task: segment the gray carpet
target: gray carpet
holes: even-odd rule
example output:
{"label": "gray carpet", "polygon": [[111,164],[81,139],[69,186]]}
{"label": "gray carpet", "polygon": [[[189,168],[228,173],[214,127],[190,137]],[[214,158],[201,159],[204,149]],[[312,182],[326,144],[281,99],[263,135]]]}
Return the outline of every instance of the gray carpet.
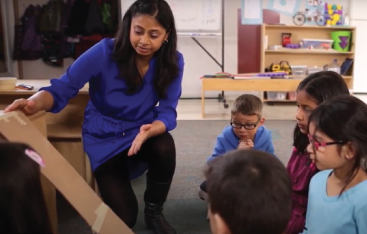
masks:
{"label": "gray carpet", "polygon": [[[178,121],[178,127],[172,133],[176,142],[177,152],[177,167],[170,193],[166,203],[164,212],[167,219],[177,230],[178,234],[209,234],[210,232],[208,221],[206,219],[207,210],[205,202],[199,199],[197,193],[199,184],[203,181],[203,169],[206,159],[210,155],[217,136],[228,123],[228,121],[204,120],[188,121]],[[285,165],[289,158],[292,148],[292,137],[293,129],[295,125],[295,121],[278,121],[274,120],[265,122],[266,127],[271,130],[276,154]],[[58,198],[59,230],[59,234],[91,234],[92,232],[86,223],[68,203],[59,194]],[[152,234],[145,229],[143,218],[143,205],[144,177],[133,181],[134,187],[140,206],[137,224],[133,230],[138,234]]]}

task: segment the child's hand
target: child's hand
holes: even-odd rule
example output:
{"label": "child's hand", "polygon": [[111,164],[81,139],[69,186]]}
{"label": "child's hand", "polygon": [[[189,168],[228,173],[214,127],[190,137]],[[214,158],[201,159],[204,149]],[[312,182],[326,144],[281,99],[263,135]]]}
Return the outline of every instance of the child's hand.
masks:
{"label": "child's hand", "polygon": [[237,149],[251,149],[255,146],[254,145],[251,139],[246,139],[248,140],[240,140],[239,144]]}

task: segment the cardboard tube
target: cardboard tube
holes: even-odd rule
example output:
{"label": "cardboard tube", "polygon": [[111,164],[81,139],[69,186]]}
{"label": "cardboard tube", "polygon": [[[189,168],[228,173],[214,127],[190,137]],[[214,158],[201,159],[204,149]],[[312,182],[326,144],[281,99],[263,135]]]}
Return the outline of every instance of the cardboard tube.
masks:
{"label": "cardboard tube", "polygon": [[106,204],[102,202],[99,206],[95,211],[95,212],[97,215],[97,217],[93,225],[92,224],[92,229],[94,233],[98,234],[100,231],[103,224],[104,220],[109,208]]}

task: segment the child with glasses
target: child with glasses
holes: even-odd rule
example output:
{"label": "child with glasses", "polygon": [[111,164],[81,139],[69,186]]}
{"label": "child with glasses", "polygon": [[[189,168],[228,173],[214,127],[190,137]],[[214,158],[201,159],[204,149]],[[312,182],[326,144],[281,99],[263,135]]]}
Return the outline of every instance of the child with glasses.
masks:
{"label": "child with glasses", "polygon": [[345,94],[348,95],[349,91],[347,85],[342,77],[337,73],[330,71],[322,71],[310,75],[303,80],[299,85],[296,91],[296,99],[298,108],[296,114],[297,123],[295,127],[293,143],[294,147],[293,151],[287,166],[287,169],[292,181],[292,191],[293,189],[292,200],[293,206],[292,211],[292,215],[287,228],[284,234],[298,234],[303,231],[305,224],[305,220],[307,207],[309,183],[312,177],[318,170],[310,165],[309,153],[307,153],[306,148],[309,143],[307,133],[308,118],[317,106],[332,97]]}
{"label": "child with glasses", "polygon": [[312,163],[320,171],[311,179],[305,229],[303,234],[309,233],[314,234],[334,233],[357,234],[367,233],[367,173],[366,169],[367,149],[367,105],[362,101],[355,97],[347,95],[342,95],[330,99],[322,104],[310,115],[309,120],[308,130],[310,142],[307,148]]}
{"label": "child with glasses", "polygon": [[[209,161],[229,151],[240,149],[251,149],[264,151],[274,155],[274,148],[270,131],[263,126],[265,120],[262,116],[263,103],[257,96],[249,94],[240,95],[235,101],[231,113],[231,118],[230,125],[226,126],[218,137],[212,154],[208,159]],[[207,200],[206,187],[206,182],[204,181],[200,186],[199,193],[199,197],[204,200]]]}

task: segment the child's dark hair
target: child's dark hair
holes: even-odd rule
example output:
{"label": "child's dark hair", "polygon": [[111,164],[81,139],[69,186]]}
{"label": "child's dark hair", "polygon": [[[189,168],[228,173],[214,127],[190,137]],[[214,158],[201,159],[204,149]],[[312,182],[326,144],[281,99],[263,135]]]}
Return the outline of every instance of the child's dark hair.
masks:
{"label": "child's dark hair", "polygon": [[209,166],[205,173],[207,181],[207,186],[211,211],[218,214],[228,226],[232,234],[281,234],[285,230],[291,214],[291,182],[288,174],[283,164],[273,156],[263,151],[249,150],[236,150],[228,153],[209,162]]}
{"label": "child's dark hair", "polygon": [[[297,92],[304,91],[315,103],[320,104],[332,97],[345,94],[349,94],[349,89],[342,76],[334,72],[330,71],[320,71],[322,72],[317,72],[310,75],[301,81],[297,89]],[[309,142],[307,135],[302,133],[297,124],[294,130],[294,142],[293,144],[298,152],[305,152],[307,146]]]}
{"label": "child's dark hair", "polygon": [[233,115],[237,113],[240,113],[244,115],[257,115],[260,117],[262,114],[263,105],[262,102],[259,97],[256,96],[251,94],[244,94],[235,99],[231,112],[232,116]]}
{"label": "child's dark hair", "polygon": [[[348,177],[342,190],[341,193],[345,190],[346,186],[354,179],[357,171],[361,166],[364,171],[367,167],[367,143],[367,105],[359,99],[350,95],[340,95],[332,98],[326,101],[316,108],[309,118],[309,123],[313,123],[315,126],[315,131],[320,131],[335,141],[339,141],[352,144],[351,145],[355,151],[354,159],[355,158],[353,166],[348,173]],[[309,133],[312,135],[315,133]]]}
{"label": "child's dark hair", "polygon": [[29,145],[18,143],[12,143],[4,141],[0,141],[0,233],[52,233],[48,214],[43,195],[40,179],[40,166],[25,154],[26,149],[30,149]]}
{"label": "child's dark hair", "polygon": [[137,15],[148,15],[153,16],[162,27],[164,27],[169,34],[167,40],[155,54],[156,60],[156,69],[154,79],[154,86],[160,97],[164,98],[168,87],[179,74],[179,69],[177,61],[177,35],[174,17],[170,7],[165,0],[136,0],[129,8],[124,15],[118,31],[116,35],[116,39],[114,51],[112,56],[113,60],[117,62],[121,75],[125,80],[130,93],[137,91],[142,84],[143,80],[136,63],[135,56],[135,51],[130,42],[130,30],[132,18]]}

